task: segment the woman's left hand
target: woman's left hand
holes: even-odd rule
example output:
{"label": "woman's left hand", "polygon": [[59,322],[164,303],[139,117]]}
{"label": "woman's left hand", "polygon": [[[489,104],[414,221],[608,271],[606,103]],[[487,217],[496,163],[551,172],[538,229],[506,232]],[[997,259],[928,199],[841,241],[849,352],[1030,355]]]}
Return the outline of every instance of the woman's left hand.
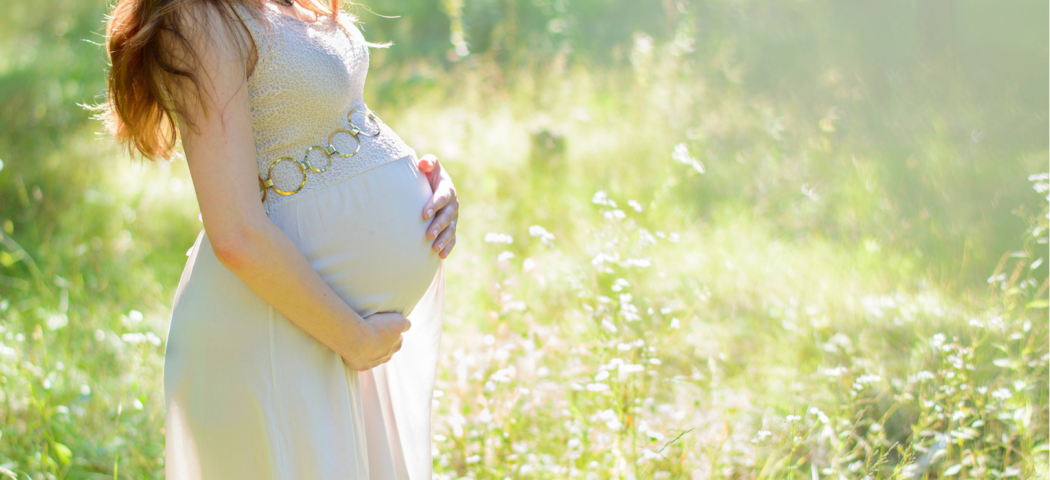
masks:
{"label": "woman's left hand", "polygon": [[459,203],[455,188],[450,177],[440,164],[437,157],[432,154],[427,154],[420,158],[417,167],[427,176],[434,194],[424,207],[422,213],[424,219],[434,218],[427,230],[427,240],[433,240],[432,248],[443,260],[450,253],[456,242],[456,223],[458,219]]}

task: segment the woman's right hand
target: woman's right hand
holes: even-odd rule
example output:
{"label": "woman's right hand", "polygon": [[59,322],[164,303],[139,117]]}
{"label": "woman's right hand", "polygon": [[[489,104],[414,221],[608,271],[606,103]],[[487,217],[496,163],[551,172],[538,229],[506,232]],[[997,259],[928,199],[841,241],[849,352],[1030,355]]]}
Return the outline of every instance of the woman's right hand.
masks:
{"label": "woman's right hand", "polygon": [[365,333],[357,343],[357,347],[349,354],[343,356],[344,362],[356,371],[362,371],[374,368],[389,361],[395,353],[401,349],[403,338],[402,334],[411,327],[411,322],[401,314],[394,312],[381,312],[368,316],[363,319]]}

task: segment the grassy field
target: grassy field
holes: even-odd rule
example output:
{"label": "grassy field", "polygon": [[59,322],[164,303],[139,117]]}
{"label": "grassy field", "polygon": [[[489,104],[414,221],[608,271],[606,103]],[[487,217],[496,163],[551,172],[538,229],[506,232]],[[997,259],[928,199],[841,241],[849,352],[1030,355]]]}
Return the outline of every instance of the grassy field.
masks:
{"label": "grassy field", "polygon": [[[954,17],[961,34],[949,45],[923,43],[916,26],[887,15],[892,41],[848,22],[874,18],[860,7],[763,2],[712,2],[676,7],[684,15],[663,31],[629,30],[605,60],[555,49],[475,51],[466,57],[432,53],[375,20],[375,39],[399,39],[404,48],[373,52],[365,100],[420,153],[435,152],[452,173],[463,203],[457,248],[447,261],[446,325],[434,404],[434,462],[437,478],[642,478],[1047,478],[1050,465],[1048,266],[1047,7],[1033,2],[1008,14],[967,7]],[[103,90],[104,55],[97,44],[104,2],[49,0],[47,10],[12,1],[0,9],[0,478],[163,478],[163,350],[172,299],[187,251],[202,226],[184,162],[144,164],[124,158],[79,104],[92,103]],[[468,32],[477,27],[477,4],[468,2],[461,12]],[[922,55],[908,58],[913,39]]]}

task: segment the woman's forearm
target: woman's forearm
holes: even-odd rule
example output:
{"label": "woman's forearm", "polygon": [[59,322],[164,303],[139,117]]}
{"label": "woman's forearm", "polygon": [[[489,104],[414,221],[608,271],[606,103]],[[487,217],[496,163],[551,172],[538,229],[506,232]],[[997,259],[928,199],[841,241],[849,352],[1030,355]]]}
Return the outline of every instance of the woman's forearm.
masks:
{"label": "woman's forearm", "polygon": [[238,46],[251,43],[250,37],[233,38],[237,31],[226,28],[221,16],[207,7],[179,41],[171,40],[171,63],[181,70],[198,73],[201,82],[175,82],[170,85],[178,121],[178,136],[182,142],[206,232],[218,259],[260,297],[295,324],[340,355],[353,367],[366,367],[386,357],[394,347],[399,348],[400,333],[406,329],[393,319],[389,329],[380,318],[364,320],[327,285],[298,248],[267,216],[260,201],[258,162],[247,78],[250,71],[245,61],[246,53]]}
{"label": "woman's forearm", "polygon": [[266,216],[260,218],[246,220],[235,228],[224,228],[220,238],[209,237],[218,260],[243,281],[264,300],[309,334],[345,358],[354,351],[369,332],[362,317],[337,295],[312,267],[296,245]]}

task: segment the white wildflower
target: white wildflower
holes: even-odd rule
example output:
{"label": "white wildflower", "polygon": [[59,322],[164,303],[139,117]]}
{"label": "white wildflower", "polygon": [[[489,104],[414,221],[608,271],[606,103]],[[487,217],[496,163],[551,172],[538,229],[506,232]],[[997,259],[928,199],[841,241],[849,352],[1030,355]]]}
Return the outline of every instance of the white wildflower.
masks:
{"label": "white wildflower", "polygon": [[511,311],[524,311],[528,308],[525,302],[520,300],[513,300],[505,303],[502,310],[502,313],[507,313]]}
{"label": "white wildflower", "polygon": [[844,374],[847,370],[843,367],[840,366],[832,369],[823,369],[823,373],[827,376],[832,377],[838,377]]}
{"label": "white wildflower", "polygon": [[665,455],[659,452],[654,452],[653,450],[647,449],[643,449],[643,455],[638,459],[636,463],[639,464],[652,460],[660,460],[665,459]]}
{"label": "white wildflower", "polygon": [[600,252],[593,258],[591,262],[593,266],[597,267],[601,267],[606,262],[612,263],[616,263],[619,259],[617,257],[603,252]]}
{"label": "white wildflower", "polygon": [[51,314],[47,319],[46,322],[48,329],[54,331],[62,328],[68,324],[68,316],[63,313]]}
{"label": "white wildflower", "polygon": [[498,370],[489,377],[489,381],[490,380],[501,383],[506,383],[510,382],[512,377],[516,376],[516,368],[512,365],[506,368]]}
{"label": "white wildflower", "polygon": [[623,425],[619,420],[619,417],[615,411],[610,409],[606,409],[598,412],[593,416],[596,420],[605,422],[608,428],[615,431],[620,429]]}
{"label": "white wildflower", "polygon": [[13,348],[0,344],[0,359],[11,362],[16,361],[18,358],[17,352]]}
{"label": "white wildflower", "polygon": [[134,345],[148,341],[145,335],[141,333],[128,333],[121,335],[121,340],[126,343]]}
{"label": "white wildflower", "polygon": [[856,383],[863,384],[877,383],[881,381],[881,377],[877,375],[867,374],[869,375],[863,375],[856,379]]}
{"label": "white wildflower", "polygon": [[598,190],[594,195],[591,202],[600,205],[604,205],[612,208],[616,208],[617,204],[611,199],[607,195],[604,191]]}
{"label": "white wildflower", "polygon": [[803,184],[801,188],[801,192],[807,197],[814,201],[819,201],[819,194],[815,188],[811,187],[807,184]]}
{"label": "white wildflower", "polygon": [[510,244],[514,241],[510,235],[501,233],[494,232],[490,232],[485,235],[484,240],[487,243],[499,243]]}
{"label": "white wildflower", "polygon": [[649,245],[655,245],[657,242],[656,238],[653,235],[649,230],[643,228],[639,230],[639,234],[640,242],[643,247]]}
{"label": "white wildflower", "polygon": [[928,371],[924,371],[917,372],[914,376],[915,379],[920,381],[927,380],[932,380],[936,378],[934,374]]}
{"label": "white wildflower", "polygon": [[675,161],[691,167],[699,173],[704,174],[705,170],[702,164],[695,158],[691,154],[686,143],[680,143],[675,146],[671,156]]}
{"label": "white wildflower", "polygon": [[635,364],[626,364],[620,366],[619,371],[626,373],[633,373],[645,371],[645,367],[643,365]]}
{"label": "white wildflower", "polygon": [[542,244],[549,246],[552,246],[552,242],[556,237],[541,226],[537,225],[530,226],[528,231],[530,236],[539,237]]}
{"label": "white wildflower", "polygon": [[626,321],[637,321],[642,318],[635,312],[637,312],[636,308],[632,305],[628,304],[623,308],[621,310],[621,314]]}
{"label": "white wildflower", "polygon": [[637,267],[644,268],[651,267],[651,260],[648,258],[629,258],[619,264],[624,267]]}

